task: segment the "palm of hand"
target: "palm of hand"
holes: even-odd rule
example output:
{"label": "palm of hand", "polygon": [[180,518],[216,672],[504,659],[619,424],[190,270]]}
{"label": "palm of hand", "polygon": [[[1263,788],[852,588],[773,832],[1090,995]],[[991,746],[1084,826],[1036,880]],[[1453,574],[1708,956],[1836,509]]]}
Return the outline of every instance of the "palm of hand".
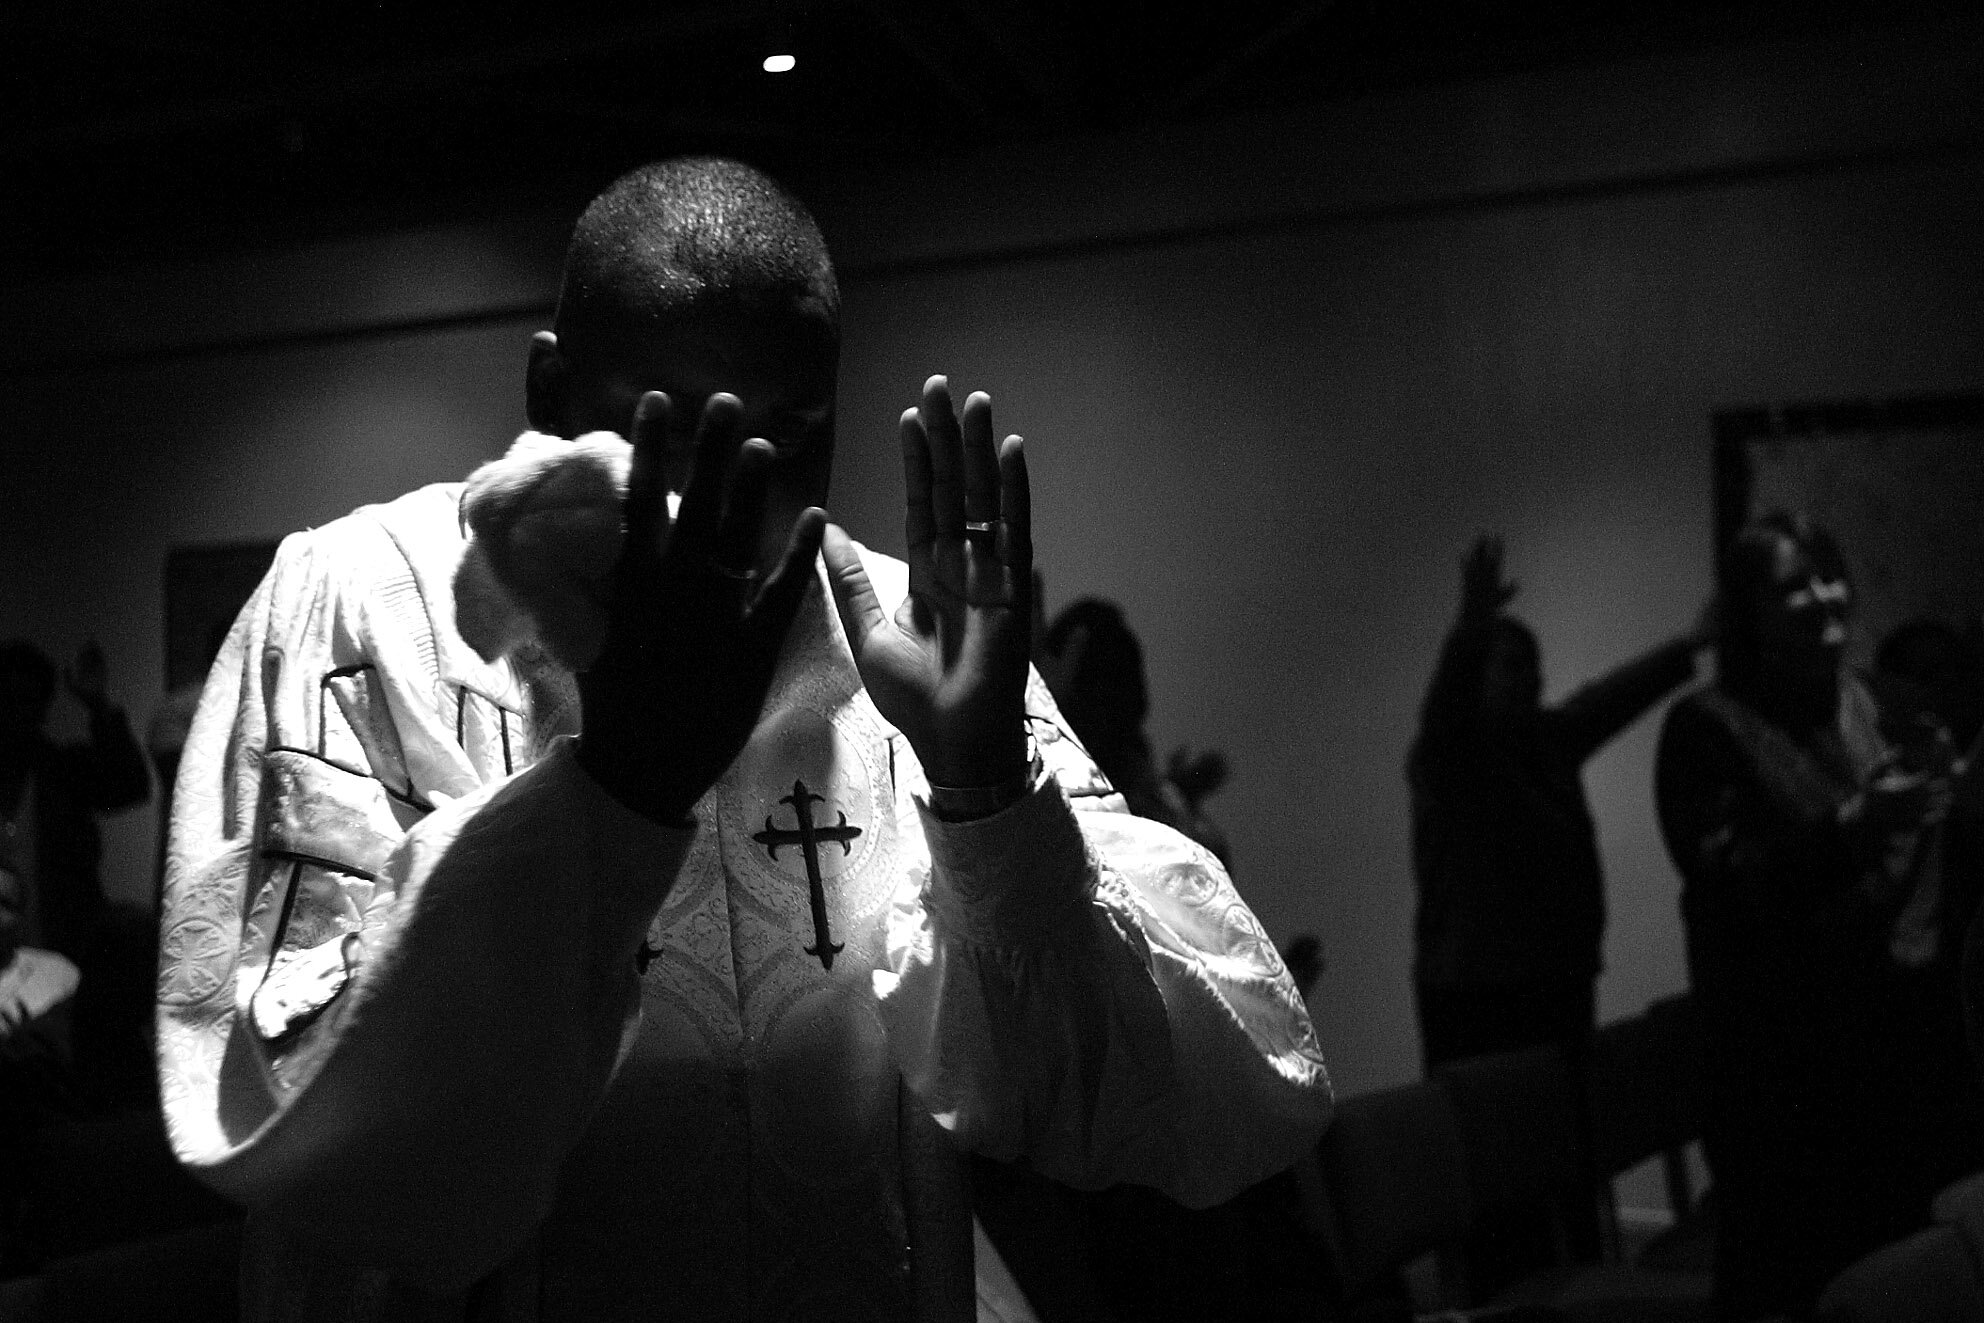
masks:
{"label": "palm of hand", "polygon": [[953,413],[945,379],[936,376],[926,383],[923,405],[902,417],[911,592],[891,620],[883,611],[849,541],[839,529],[829,529],[825,544],[836,600],[857,667],[877,709],[910,740],[933,784],[958,786],[993,785],[1023,768],[1025,757],[1024,701],[1030,640],[1032,594],[1029,495],[1020,437],[993,446],[989,397],[979,393],[968,398],[961,419]]}
{"label": "palm of hand", "polygon": [[785,635],[811,577],[825,515],[811,508],[796,521],[778,566],[761,587],[751,569],[762,523],[770,446],[762,440],[739,441],[740,406],[733,396],[713,395],[704,410],[693,464],[673,529],[667,529],[661,457],[672,403],[659,392],[644,398],[634,423],[625,548],[613,576],[606,643],[594,664],[578,678],[584,715],[579,758],[596,779],[637,811],[674,821],[687,811],[742,749],[757,719]]}
{"label": "palm of hand", "polygon": [[[965,763],[1012,764],[1003,743],[1023,750],[1023,710],[1027,667],[1024,610],[1005,600],[975,601],[967,594],[919,593],[913,583],[911,593],[885,627],[869,631],[855,651],[856,664],[878,710],[920,750],[933,750],[925,762],[934,781],[948,785],[947,776],[969,785],[981,775]],[[934,751],[954,747],[966,757],[949,757]],[[1017,742],[1000,738],[1011,731],[1022,731]]]}

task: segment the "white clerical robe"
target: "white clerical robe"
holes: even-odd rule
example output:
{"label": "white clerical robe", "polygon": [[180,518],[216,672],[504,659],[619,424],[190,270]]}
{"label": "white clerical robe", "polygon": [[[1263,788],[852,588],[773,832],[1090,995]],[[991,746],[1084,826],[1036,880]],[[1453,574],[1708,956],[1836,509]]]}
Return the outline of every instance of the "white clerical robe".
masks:
{"label": "white clerical robe", "polygon": [[[1197,1206],[1220,1200],[1290,1164],[1327,1123],[1331,1092],[1309,1020],[1274,948],[1213,857],[1172,830],[1128,815],[1062,725],[1037,675],[1028,687],[1028,722],[1046,770],[1023,801],[985,820],[949,825],[930,816],[917,758],[864,692],[822,581],[799,613],[750,744],[696,807],[694,831],[655,825],[605,795],[572,757],[579,712],[573,678],[545,659],[481,661],[456,632],[451,582],[464,550],[457,485],[430,487],[289,539],[229,638],[204,692],[177,783],[163,918],[158,1045],[169,1130],[182,1161],[249,1211],[243,1283],[250,1320],[970,1319],[972,1229],[956,1151],[1017,1158],[1078,1187],[1140,1181]],[[862,553],[888,610],[907,590],[901,563]]]}

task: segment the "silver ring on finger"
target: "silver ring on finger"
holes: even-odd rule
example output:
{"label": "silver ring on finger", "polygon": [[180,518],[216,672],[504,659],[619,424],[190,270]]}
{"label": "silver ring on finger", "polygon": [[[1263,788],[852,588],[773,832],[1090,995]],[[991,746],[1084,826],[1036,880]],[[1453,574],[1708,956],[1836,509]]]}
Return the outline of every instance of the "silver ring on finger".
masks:
{"label": "silver ring on finger", "polygon": [[968,543],[989,551],[993,549],[996,543],[996,531],[999,520],[966,521],[964,525],[964,537]]}

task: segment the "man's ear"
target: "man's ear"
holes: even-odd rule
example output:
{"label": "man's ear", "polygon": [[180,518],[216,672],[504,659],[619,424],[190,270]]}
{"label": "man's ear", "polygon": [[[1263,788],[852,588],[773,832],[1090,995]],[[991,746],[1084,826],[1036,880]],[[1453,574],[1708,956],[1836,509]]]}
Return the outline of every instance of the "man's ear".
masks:
{"label": "man's ear", "polygon": [[533,335],[529,351],[526,379],[526,416],[530,426],[537,431],[555,435],[563,435],[561,424],[566,408],[570,376],[569,367],[558,346],[557,336],[552,331],[539,331]]}

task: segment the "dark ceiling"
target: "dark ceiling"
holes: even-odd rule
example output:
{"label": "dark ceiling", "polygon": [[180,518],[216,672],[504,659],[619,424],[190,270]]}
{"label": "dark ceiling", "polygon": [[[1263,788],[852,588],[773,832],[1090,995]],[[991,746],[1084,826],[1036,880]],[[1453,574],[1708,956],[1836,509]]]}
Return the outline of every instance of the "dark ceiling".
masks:
{"label": "dark ceiling", "polygon": [[[271,243],[472,216],[574,207],[620,169],[679,150],[740,154],[800,183],[846,163],[959,152],[996,141],[1129,128],[1280,105],[1344,99],[1391,87],[1809,30],[1817,26],[1943,16],[1963,7],[1922,3],[1763,3],[1729,0],[1231,0],[1189,7],[1037,0],[746,0],[632,7],[595,0],[269,0],[251,5],[201,0],[17,0],[0,11],[0,153],[10,187],[0,197],[0,261],[43,273],[102,266],[130,258]],[[759,62],[778,50],[798,57],[794,71],[767,75]]]}

